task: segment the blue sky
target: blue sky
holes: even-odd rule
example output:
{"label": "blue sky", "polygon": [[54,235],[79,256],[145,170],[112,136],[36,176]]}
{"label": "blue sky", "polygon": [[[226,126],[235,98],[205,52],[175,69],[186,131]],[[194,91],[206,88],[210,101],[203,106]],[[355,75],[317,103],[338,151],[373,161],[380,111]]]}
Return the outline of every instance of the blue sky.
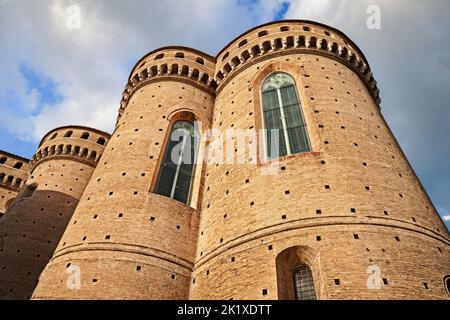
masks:
{"label": "blue sky", "polygon": [[[152,49],[167,45],[182,45],[197,48],[214,56],[226,43],[241,33],[258,24],[286,18],[315,20],[340,29],[353,39],[366,55],[380,87],[382,100],[382,112],[441,215],[450,215],[450,99],[448,88],[450,80],[450,21],[446,16],[450,9],[450,2],[445,0],[424,1],[416,0],[218,0],[211,1],[199,0],[156,1],[128,0],[126,6],[119,0],[43,0],[37,1],[15,0],[0,0],[0,110],[3,118],[0,124],[0,149],[27,157],[33,156],[41,136],[54,127],[73,124],[87,125],[111,132],[113,127],[121,94],[131,67],[139,58]],[[370,30],[366,27],[367,7],[374,4],[381,8],[381,30]],[[81,8],[82,25],[78,31],[67,28],[67,6],[75,4]]]}

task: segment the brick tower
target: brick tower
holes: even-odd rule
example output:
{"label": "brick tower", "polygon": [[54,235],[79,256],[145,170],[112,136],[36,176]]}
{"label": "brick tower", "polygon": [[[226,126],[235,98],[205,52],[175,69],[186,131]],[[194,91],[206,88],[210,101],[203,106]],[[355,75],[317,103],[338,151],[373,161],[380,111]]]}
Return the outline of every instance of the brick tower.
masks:
{"label": "brick tower", "polygon": [[[169,130],[174,123],[181,120],[197,120],[210,127],[214,98],[214,88],[210,86],[214,71],[214,58],[192,49],[171,47],[151,52],[139,61],[130,76],[115,129],[101,162],[95,171],[53,258],[42,275],[41,281],[34,294],[34,298],[145,299],[187,299],[196,246],[200,213],[199,207],[202,182],[202,169],[197,167],[190,205],[153,193],[158,175],[156,168],[160,167]],[[82,280],[80,290],[69,290],[65,284],[67,280],[66,268],[69,264],[79,266]]]}
{"label": "brick tower", "polygon": [[[269,23],[252,29],[232,41],[214,58],[197,50],[181,47],[165,47],[147,54],[133,68],[123,94],[115,129],[101,159],[87,184],[73,215],[33,294],[34,299],[380,299],[444,299],[449,297],[448,286],[450,270],[450,235],[382,116],[378,88],[364,54],[345,34],[328,26],[311,21],[292,20]],[[232,129],[250,133],[243,153],[235,139],[212,141],[209,130],[223,134]],[[66,170],[46,169],[43,163],[36,167],[28,185],[34,185],[38,168],[47,170],[40,183],[46,183]],[[181,144],[178,154],[196,154],[200,160],[191,165],[174,159],[175,141]],[[218,163],[205,156],[225,152],[235,160],[241,156],[245,163]],[[79,286],[70,286],[67,280],[77,278]],[[48,222],[42,226],[41,234],[48,234]],[[58,211],[53,211],[51,221],[58,220]],[[199,135],[198,145],[189,144]],[[173,140],[179,129],[183,135]],[[262,140],[256,136],[262,130]]]}
{"label": "brick tower", "polygon": [[63,234],[83,192],[102,153],[109,135],[98,130],[75,126],[54,129],[44,136],[36,154],[29,163],[28,180],[0,222],[0,228],[4,241],[0,254],[0,299],[30,299],[40,274],[52,256],[57,245]]}

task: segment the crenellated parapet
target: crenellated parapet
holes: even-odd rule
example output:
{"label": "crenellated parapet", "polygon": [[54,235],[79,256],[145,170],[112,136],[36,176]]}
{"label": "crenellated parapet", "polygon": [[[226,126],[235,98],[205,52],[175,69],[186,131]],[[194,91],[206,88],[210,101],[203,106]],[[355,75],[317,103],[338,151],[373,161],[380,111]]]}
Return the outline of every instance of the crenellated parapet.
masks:
{"label": "crenellated parapet", "polygon": [[215,61],[213,57],[194,49],[183,47],[165,47],[151,52],[138,61],[131,73],[127,84],[122,95],[119,111],[119,119],[127,105],[130,98],[139,88],[153,82],[163,80],[161,79],[189,83],[202,90],[213,95],[217,86],[214,79]]}
{"label": "crenellated parapet", "polygon": [[14,191],[19,191],[27,179],[27,172],[29,168],[29,161],[31,160],[10,153],[0,150],[0,185],[2,188]]}
{"label": "crenellated parapet", "polygon": [[344,64],[356,73],[363,81],[377,104],[381,102],[377,85],[365,56],[352,40],[340,31],[325,25],[316,22],[297,20],[288,20],[280,22],[266,24],[250,30],[236,38],[225,47],[217,56],[215,79],[218,85],[217,91],[220,92],[227,83],[242,71],[264,59],[279,56],[290,55],[303,52],[311,54],[324,55]]}
{"label": "crenellated parapet", "polygon": [[105,146],[110,137],[109,134],[95,129],[79,126],[65,126],[50,131],[42,140],[38,150],[32,158],[30,162],[30,172],[32,173],[37,165],[47,160],[57,158],[64,159],[69,159],[87,164],[93,167],[95,167],[101,156]]}

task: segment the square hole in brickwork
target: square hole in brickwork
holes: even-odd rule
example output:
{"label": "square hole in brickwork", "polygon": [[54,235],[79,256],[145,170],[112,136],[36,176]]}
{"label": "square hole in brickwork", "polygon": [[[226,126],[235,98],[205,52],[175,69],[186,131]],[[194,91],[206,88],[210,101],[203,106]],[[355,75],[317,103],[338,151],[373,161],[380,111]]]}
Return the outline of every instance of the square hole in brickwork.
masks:
{"label": "square hole in brickwork", "polygon": [[262,295],[264,296],[268,294],[268,290],[266,289],[262,289]]}
{"label": "square hole in brickwork", "polygon": [[417,222],[415,218],[413,217],[411,217],[411,218],[413,222]]}
{"label": "square hole in brickwork", "polygon": [[220,243],[223,243],[223,238],[221,238],[220,241]]}
{"label": "square hole in brickwork", "polygon": [[316,241],[321,241],[322,240],[321,236],[316,236]]}
{"label": "square hole in brickwork", "polygon": [[226,219],[227,218],[227,214],[224,214],[223,218]]}
{"label": "square hole in brickwork", "polygon": [[113,195],[113,192],[109,192],[109,196]]}
{"label": "square hole in brickwork", "polygon": [[383,283],[384,285],[388,285],[388,279],[387,278],[383,278]]}
{"label": "square hole in brickwork", "polygon": [[316,212],[316,214],[322,214],[322,213],[321,209],[317,209]]}
{"label": "square hole in brickwork", "polygon": [[340,279],[334,279],[335,286],[336,285],[340,285],[341,284]]}
{"label": "square hole in brickwork", "polygon": [[400,242],[400,238],[397,236],[395,236],[395,240],[399,242]]}
{"label": "square hole in brickwork", "polygon": [[429,290],[429,286],[427,282],[423,282],[423,285],[425,289]]}
{"label": "square hole in brickwork", "polygon": [[250,204],[250,206],[253,206],[254,204],[253,200]]}
{"label": "square hole in brickwork", "polygon": [[315,110],[314,113],[318,114],[319,112],[319,110]]}
{"label": "square hole in brickwork", "polygon": [[88,238],[85,236],[81,239],[84,241]]}
{"label": "square hole in brickwork", "polygon": [[289,189],[288,191],[287,189],[284,193],[286,194],[284,195],[289,195],[290,193]]}
{"label": "square hole in brickwork", "polygon": [[353,237],[355,239],[360,239],[358,234],[354,234]]}
{"label": "square hole in brickwork", "polygon": [[321,165],[325,165],[326,163],[323,159],[321,162]]}
{"label": "square hole in brickwork", "polygon": [[231,257],[231,262],[235,262],[235,257]]}
{"label": "square hole in brickwork", "polygon": [[207,277],[209,275],[210,271],[208,269],[206,272]]}
{"label": "square hole in brickwork", "polygon": [[356,209],[354,208],[352,208],[350,209],[351,213],[356,213]]}
{"label": "square hole in brickwork", "polygon": [[176,226],[177,230],[180,230],[182,228],[180,227],[182,226],[178,225]]}
{"label": "square hole in brickwork", "polygon": [[171,277],[172,280],[176,279],[176,275],[172,274]]}
{"label": "square hole in brickwork", "polygon": [[134,191],[133,195],[134,193],[134,195],[138,195],[138,191]]}
{"label": "square hole in brickwork", "polygon": [[384,213],[384,215],[388,215],[387,216],[389,215],[388,211],[385,210]]}
{"label": "square hole in brickwork", "polygon": [[403,198],[403,194],[399,193],[401,194],[399,194],[400,198]]}
{"label": "square hole in brickwork", "polygon": [[108,240],[112,237],[110,235],[106,235],[105,238],[105,240]]}
{"label": "square hole in brickwork", "polygon": [[320,128],[324,128],[324,126],[322,125],[317,126]]}
{"label": "square hole in brickwork", "polygon": [[330,185],[324,185],[324,188],[328,190],[329,188],[330,190]]}
{"label": "square hole in brickwork", "polygon": [[367,163],[365,162],[361,163],[364,165],[362,166],[367,166]]}
{"label": "square hole in brickwork", "polygon": [[139,264],[136,268],[136,271],[141,271],[141,267]]}
{"label": "square hole in brickwork", "polygon": [[124,217],[123,216],[123,213],[119,213],[118,216],[120,218]]}
{"label": "square hole in brickwork", "polygon": [[126,176],[126,172],[124,172],[123,171],[122,176]]}
{"label": "square hole in brickwork", "polygon": [[153,221],[151,222],[155,221],[155,217],[151,216],[150,219],[150,221]]}
{"label": "square hole in brickwork", "polygon": [[329,141],[324,141],[324,144],[329,144]]}
{"label": "square hole in brickwork", "polygon": [[359,146],[358,143],[354,143],[354,146],[357,147]]}
{"label": "square hole in brickwork", "polygon": [[283,165],[280,169],[283,171],[287,170],[286,169],[285,165],[284,167]]}
{"label": "square hole in brickwork", "polygon": [[282,215],[281,217],[283,220],[287,219],[287,216],[286,215]]}
{"label": "square hole in brickwork", "polygon": [[273,250],[273,246],[272,245],[268,245],[268,249],[269,251]]}
{"label": "square hole in brickwork", "polygon": [[439,247],[437,247],[438,251],[441,253],[443,253],[442,249]]}
{"label": "square hole in brickwork", "polygon": [[95,215],[94,214],[93,219],[97,219],[98,215]]}
{"label": "square hole in brickwork", "polygon": [[365,190],[369,191],[370,189],[370,187],[369,186],[365,186]]}

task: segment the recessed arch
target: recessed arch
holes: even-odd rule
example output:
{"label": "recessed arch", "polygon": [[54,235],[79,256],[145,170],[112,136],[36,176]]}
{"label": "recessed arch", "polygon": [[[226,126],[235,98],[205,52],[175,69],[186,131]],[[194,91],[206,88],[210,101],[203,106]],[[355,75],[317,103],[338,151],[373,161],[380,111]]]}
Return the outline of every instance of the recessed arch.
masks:
{"label": "recessed arch", "polygon": [[321,267],[318,252],[313,248],[299,245],[290,247],[283,250],[275,258],[277,282],[278,300],[315,300],[321,298],[325,298],[324,290],[319,286],[321,275]]}

